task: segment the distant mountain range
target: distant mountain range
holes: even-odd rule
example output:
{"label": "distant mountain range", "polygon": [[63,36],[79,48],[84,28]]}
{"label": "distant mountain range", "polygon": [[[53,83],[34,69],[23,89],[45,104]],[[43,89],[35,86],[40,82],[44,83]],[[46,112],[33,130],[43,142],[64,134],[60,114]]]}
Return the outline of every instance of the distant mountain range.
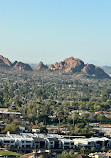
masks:
{"label": "distant mountain range", "polygon": [[[54,64],[48,65],[44,65],[43,62],[40,62],[37,66],[36,70],[39,71],[44,71],[59,72],[65,74],[82,74],[88,77],[98,78],[102,79],[106,78],[110,78],[110,77],[103,69],[92,64],[86,64],[81,60],[77,58],[71,57],[64,59],[63,61],[57,62]],[[5,68],[9,68],[16,69],[24,71],[33,71],[33,68],[35,68],[35,64],[31,64],[31,66],[28,64],[21,62],[16,61],[13,63],[10,62],[8,58],[6,58],[1,55],[0,56],[0,67]],[[106,67],[104,67],[102,68],[106,69]]]}

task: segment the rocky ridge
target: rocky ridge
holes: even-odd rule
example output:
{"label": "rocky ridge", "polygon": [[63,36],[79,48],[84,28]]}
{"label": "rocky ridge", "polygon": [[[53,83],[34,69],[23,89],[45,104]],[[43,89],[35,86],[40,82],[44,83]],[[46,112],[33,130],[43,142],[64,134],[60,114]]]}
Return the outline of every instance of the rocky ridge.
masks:
{"label": "rocky ridge", "polygon": [[12,63],[8,60],[10,59],[3,57],[1,54],[0,57],[0,67],[2,63],[2,66],[9,67],[13,66],[12,65]]}
{"label": "rocky ridge", "polygon": [[8,58],[6,58],[1,55],[0,56],[0,67],[5,68],[12,68],[20,70],[21,70],[25,71],[23,70],[31,71],[32,70],[31,66],[22,62],[15,61],[14,63],[11,63]]}
{"label": "rocky ridge", "polygon": [[68,57],[70,58],[67,58],[63,61],[57,62],[54,64],[52,64],[48,66],[47,67],[42,63],[44,62],[40,62],[38,66],[37,65],[37,70],[42,70],[44,69],[44,65],[45,67],[45,69],[53,71],[57,70],[61,71],[65,73],[73,73],[71,74],[80,73],[84,73],[82,74],[86,75],[90,77],[99,78],[110,78],[110,76],[106,73],[105,73],[103,69],[100,68],[95,66],[96,65],[90,64],[84,64],[84,62],[80,59],[72,57]]}
{"label": "rocky ridge", "polygon": [[[110,78],[110,77],[106,72],[105,74],[104,70],[92,64],[86,64],[80,59],[72,57],[69,57],[62,61],[58,62],[57,62],[54,64],[48,65],[50,66],[44,65],[42,61],[38,64],[37,69],[39,71],[43,70],[44,71],[49,71],[47,70],[55,72],[56,71],[60,71],[61,73],[70,74],[83,74],[85,76],[96,78],[104,79],[105,78]],[[26,70],[27,71],[31,71],[33,70],[30,65],[25,63],[16,61],[13,63],[11,63],[9,59],[4,57],[1,54],[0,57],[0,67],[5,68],[11,68],[24,71]]]}
{"label": "rocky ridge", "polygon": [[31,66],[25,63],[21,62],[14,61],[16,62],[13,63],[13,67],[16,69],[21,70],[25,71],[24,70],[28,71],[32,71],[32,70]]}

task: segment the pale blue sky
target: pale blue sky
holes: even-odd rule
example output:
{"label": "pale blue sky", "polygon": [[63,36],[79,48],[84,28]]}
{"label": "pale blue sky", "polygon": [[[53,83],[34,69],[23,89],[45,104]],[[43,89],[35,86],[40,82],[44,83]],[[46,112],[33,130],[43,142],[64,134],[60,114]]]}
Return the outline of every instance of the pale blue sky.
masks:
{"label": "pale blue sky", "polygon": [[80,58],[86,62],[92,63],[103,64],[111,64],[111,0],[0,0],[0,52],[3,56],[7,57],[12,61],[16,60],[33,63],[37,63],[41,60],[45,63],[54,63],[61,60],[65,59],[66,57],[73,56],[77,58]]}

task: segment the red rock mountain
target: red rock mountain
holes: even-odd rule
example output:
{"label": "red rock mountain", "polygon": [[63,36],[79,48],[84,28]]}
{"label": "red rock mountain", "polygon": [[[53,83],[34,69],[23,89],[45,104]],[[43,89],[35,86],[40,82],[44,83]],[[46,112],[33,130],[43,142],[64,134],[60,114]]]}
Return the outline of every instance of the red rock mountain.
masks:
{"label": "red rock mountain", "polygon": [[6,64],[4,62],[1,58],[0,60],[0,67],[4,68],[8,68],[10,67]]}
{"label": "red rock mountain", "polygon": [[52,71],[57,70],[67,73],[80,73],[90,76],[88,77],[103,78],[110,78],[108,74],[103,71],[104,70],[100,68],[95,66],[96,65],[90,64],[83,64],[85,63],[81,60],[77,58],[72,57],[68,57],[70,58],[67,58],[63,61],[57,62],[54,64],[49,65],[51,66],[46,67],[46,65],[44,65],[41,61],[37,67],[37,70],[43,70],[44,68]]}
{"label": "red rock mountain", "polygon": [[81,60],[76,58],[70,57],[68,58],[67,58],[63,61],[58,62],[60,63],[57,62],[53,65],[51,65],[47,68],[50,70],[62,70],[62,69],[66,72],[79,72],[84,66],[84,62]]}
{"label": "red rock mountain", "polygon": [[[43,71],[48,70],[53,71],[57,70],[64,73],[68,73],[73,74],[77,73],[82,74],[86,76],[97,78],[101,78],[99,79],[106,78],[110,78],[110,77],[106,72],[105,74],[104,70],[92,64],[83,64],[85,63],[81,60],[77,58],[71,57],[69,57],[62,61],[58,62],[54,63],[56,64],[51,64],[50,66],[44,65],[43,62],[40,62],[37,67],[37,70],[45,70]],[[22,62],[15,61],[13,64],[8,60],[10,59],[3,57],[1,54],[0,57],[0,67],[5,68],[14,68],[14,69],[31,71],[32,70],[31,66]]]}
{"label": "red rock mountain", "polygon": [[20,62],[15,61],[13,64],[8,60],[10,59],[3,57],[1,54],[0,56],[0,67],[5,68],[13,68],[13,67],[19,70],[26,70],[31,71],[32,69],[30,66],[30,65]]}
{"label": "red rock mountain", "polygon": [[22,62],[18,62],[16,60],[13,64],[13,67],[16,69],[21,70],[25,71],[24,70],[28,71],[32,71],[32,70],[31,66]]}
{"label": "red rock mountain", "polygon": [[47,65],[44,65],[43,62],[40,62],[37,67],[37,70],[44,70],[48,68]]}
{"label": "red rock mountain", "polygon": [[83,73],[86,73],[92,76],[100,78],[110,78],[108,74],[104,72],[104,70],[100,68],[95,66],[96,65],[90,64],[86,64],[82,70]]}
{"label": "red rock mountain", "polygon": [[0,59],[4,64],[5,66],[5,64],[10,67],[12,64],[9,60],[9,59],[4,57],[1,55],[0,54]]}

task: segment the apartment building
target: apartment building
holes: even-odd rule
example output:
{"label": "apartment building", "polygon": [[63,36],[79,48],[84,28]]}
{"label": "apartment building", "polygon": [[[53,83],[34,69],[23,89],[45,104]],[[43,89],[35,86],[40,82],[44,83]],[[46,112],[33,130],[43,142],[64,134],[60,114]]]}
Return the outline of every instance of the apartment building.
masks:
{"label": "apartment building", "polygon": [[74,141],[70,139],[59,139],[61,146],[60,144],[60,148],[65,149],[74,149],[75,148]]}
{"label": "apartment building", "polygon": [[104,146],[109,147],[110,147],[111,143],[111,140],[105,137],[100,138],[96,137],[91,137],[93,138],[78,139],[73,139],[75,145],[79,148],[83,147],[83,146],[91,148],[92,147],[100,148]]}
{"label": "apartment building", "polygon": [[0,143],[1,147],[7,147],[5,146],[9,147],[7,146],[11,147],[15,147],[16,146],[16,142],[14,138],[6,137],[0,137]]}

